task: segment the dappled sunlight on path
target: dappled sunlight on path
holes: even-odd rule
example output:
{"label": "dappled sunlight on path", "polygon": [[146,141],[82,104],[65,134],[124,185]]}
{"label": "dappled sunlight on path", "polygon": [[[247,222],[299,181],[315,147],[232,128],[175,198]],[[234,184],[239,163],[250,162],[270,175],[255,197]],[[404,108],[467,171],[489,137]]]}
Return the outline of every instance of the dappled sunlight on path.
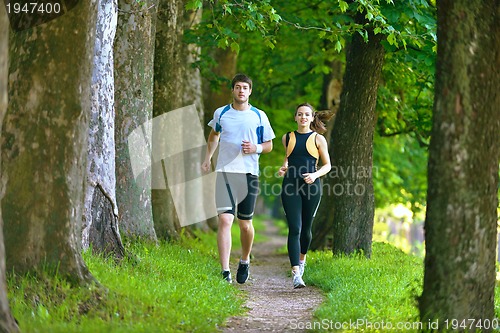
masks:
{"label": "dappled sunlight on path", "polygon": [[[312,314],[322,301],[323,296],[320,290],[310,286],[300,289],[293,289],[290,273],[290,264],[286,254],[277,254],[277,250],[286,244],[286,237],[278,234],[278,228],[270,221],[265,221],[266,229],[263,234],[268,238],[266,242],[254,244],[253,251],[254,258],[252,260],[250,270],[251,275],[248,282],[240,286],[235,280],[235,273],[233,279],[235,287],[245,291],[248,296],[244,306],[248,308],[248,312],[241,316],[230,318],[224,327],[222,327],[222,332],[301,332],[297,328],[313,320]],[[236,272],[236,267],[231,267],[232,271]]]}

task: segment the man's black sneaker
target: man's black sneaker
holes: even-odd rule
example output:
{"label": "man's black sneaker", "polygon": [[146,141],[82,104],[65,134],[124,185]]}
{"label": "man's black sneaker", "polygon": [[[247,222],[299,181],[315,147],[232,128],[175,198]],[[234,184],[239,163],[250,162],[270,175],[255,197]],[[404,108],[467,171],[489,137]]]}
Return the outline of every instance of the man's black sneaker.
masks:
{"label": "man's black sneaker", "polygon": [[240,260],[237,271],[237,276],[236,278],[238,283],[242,284],[246,282],[248,280],[249,276],[249,263],[242,263]]}
{"label": "man's black sneaker", "polygon": [[227,281],[228,283],[232,283],[232,280],[230,271],[222,271],[222,275],[223,279]]}

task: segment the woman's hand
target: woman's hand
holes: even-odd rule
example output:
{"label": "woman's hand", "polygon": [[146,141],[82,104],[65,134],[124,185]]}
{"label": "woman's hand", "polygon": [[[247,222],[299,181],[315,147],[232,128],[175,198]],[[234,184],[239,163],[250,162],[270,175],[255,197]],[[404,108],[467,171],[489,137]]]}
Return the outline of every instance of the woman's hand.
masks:
{"label": "woman's hand", "polygon": [[301,175],[304,177],[304,181],[308,184],[311,184],[319,177],[315,174],[317,173],[305,173]]}
{"label": "woman's hand", "polygon": [[283,177],[285,174],[287,170],[287,166],[284,166],[280,167],[280,168],[278,172],[278,176],[280,177]]}

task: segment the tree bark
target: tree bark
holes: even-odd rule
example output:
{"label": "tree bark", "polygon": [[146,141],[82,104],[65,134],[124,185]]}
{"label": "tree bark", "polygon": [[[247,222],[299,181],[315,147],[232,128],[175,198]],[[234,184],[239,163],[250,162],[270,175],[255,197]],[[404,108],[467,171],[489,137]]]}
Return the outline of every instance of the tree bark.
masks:
{"label": "tree bark", "polygon": [[[374,211],[374,198],[372,176],[372,165],[373,137],[376,121],[376,107],[377,91],[384,58],[384,49],[381,44],[382,34],[375,35],[369,27],[369,40],[366,44],[360,34],[355,34],[347,50],[345,75],[343,81],[343,87],[339,112],[336,117],[330,144],[332,153],[332,170],[327,176],[334,180],[326,180],[324,184],[333,184],[333,186],[324,186],[324,196],[333,195],[333,254],[350,254],[354,252],[362,252],[365,256],[370,257],[372,240]],[[363,13],[357,15],[357,23],[364,23]]]}
{"label": "tree bark", "polygon": [[[184,78],[183,83],[184,105],[195,105],[200,123],[203,129],[203,123],[205,111],[203,96],[202,81],[201,74],[199,70],[192,65],[199,60],[201,51],[199,46],[192,44],[183,43],[183,59],[182,66],[184,73],[182,76]],[[204,151],[194,150],[184,153],[184,164],[187,169],[187,173],[192,175],[201,174],[200,163],[200,157],[205,155],[205,146],[199,148]],[[183,21],[184,31],[201,22],[202,14],[202,9],[195,11],[185,11]],[[203,184],[199,183],[196,187],[192,187],[185,194],[186,207],[196,207],[198,198],[192,194],[192,190],[203,194]],[[211,219],[207,221],[194,224],[188,226],[189,229],[196,229],[209,230]],[[204,135],[198,133],[195,135]]]}
{"label": "tree bark", "polygon": [[[145,123],[152,119],[153,109],[153,65],[155,45],[156,16],[158,0],[148,2],[148,7],[138,7],[135,0],[118,0],[119,7],[118,24],[114,47],[115,89],[115,107],[116,113],[115,122],[116,166],[116,198],[119,212],[118,219],[121,233],[128,238],[140,238],[156,242],[157,239],[153,221],[151,190],[151,162],[139,174],[133,174],[132,164],[131,158],[128,142],[129,137],[134,129],[142,128]],[[131,152],[150,159],[152,154],[149,145],[140,145],[134,149],[141,150]],[[147,136],[151,137],[151,133],[146,133]]]}
{"label": "tree bark", "polygon": [[[156,117],[173,110],[183,107],[184,95],[182,90],[183,74],[182,65],[182,45],[184,5],[184,0],[160,0],[157,19],[154,66],[154,89],[153,116]],[[153,181],[152,200],[154,226],[158,237],[162,239],[179,239],[180,223],[175,210],[175,205],[168,186],[164,160],[160,162],[152,164],[152,177]],[[153,133],[152,151],[156,151],[155,146],[159,146],[169,143],[155,142],[157,138],[161,138],[162,133]],[[156,184],[161,184],[162,189]]]}
{"label": "tree bark", "polygon": [[[437,2],[438,14],[438,45],[433,123],[429,154],[427,207],[425,225],[426,247],[424,289],[419,303],[421,316],[425,321],[438,319],[443,330],[452,327],[445,324],[445,320],[466,321],[467,330],[480,329],[478,325],[494,318],[495,258],[497,223],[498,162],[500,157],[500,114],[499,110],[500,62],[500,8],[496,0],[442,0]],[[484,326],[482,331],[492,331]],[[466,330],[459,326],[456,330]]]}
{"label": "tree bark", "polygon": [[[189,45],[183,41],[185,29],[192,24],[196,24],[201,18],[201,12],[189,12],[184,9],[187,2],[183,0],[168,1],[160,0],[157,24],[155,61],[154,104],[153,114],[155,118],[169,112],[194,104],[198,113],[198,121],[203,118],[203,104],[200,73],[192,67],[192,63],[196,60],[199,54],[199,49],[194,45]],[[169,176],[174,185],[180,185],[174,181],[183,180],[187,174],[196,175],[201,173],[201,154],[198,159],[201,147],[192,151],[182,151],[177,162],[183,160],[182,168],[174,168],[180,164],[172,163],[172,156],[167,161],[160,156],[152,156],[157,162],[161,157],[161,163],[153,163],[152,172],[153,192],[152,190],[154,222],[158,237],[166,239],[178,238],[181,226],[191,225],[184,229],[184,233],[190,234],[193,228],[199,227],[206,228],[204,221],[194,226],[188,221],[183,213],[184,209],[194,206],[193,186],[197,186],[199,192],[203,191],[201,183],[191,186],[189,190],[185,187],[179,186],[175,188],[176,202],[173,198],[169,188]],[[153,153],[163,151],[162,145],[169,146],[173,142],[167,142],[166,135],[170,128],[159,125],[162,121],[154,121],[153,126]],[[197,130],[192,136],[194,142],[203,135]],[[179,205],[180,212],[176,212],[175,203]]]}
{"label": "tree bark", "polygon": [[[118,259],[122,259],[125,253],[119,232],[117,222],[118,210],[115,192],[116,188],[115,165],[114,120],[115,116],[114,103],[113,45],[116,28],[117,12],[116,0],[99,0],[95,42],[92,81],[91,109],[89,126],[88,155],[84,214],[83,219],[83,247],[87,248],[91,245],[94,252],[113,256]],[[104,240],[108,243],[92,243],[96,239]],[[105,200],[96,200],[96,197],[104,196]],[[98,232],[105,233],[96,238]]]}
{"label": "tree bark", "polygon": [[9,48],[10,65],[9,72],[9,107],[3,123],[2,144],[2,181],[6,182],[2,209],[4,220],[5,245],[7,257],[6,266],[8,270],[23,273],[47,268],[52,269],[75,283],[84,283],[93,280],[81,256],[81,230],[84,200],[85,173],[87,158],[87,140],[89,125],[91,76],[97,8],[95,1],[80,1],[77,6],[63,16],[40,26],[13,34]]}
{"label": "tree bark", "polygon": [[125,256],[125,251],[116,223],[116,216],[113,210],[112,200],[107,194],[100,184],[97,184],[95,188],[93,188],[92,195],[93,195],[91,204],[92,208],[91,214],[92,224],[88,232],[89,243],[92,247],[92,251],[95,253],[111,256],[117,260],[123,259]]}
{"label": "tree bark", "polygon": [[[18,332],[18,327],[11,313],[7,296],[6,274],[5,267],[5,251],[3,233],[3,221],[0,208],[0,333],[9,333]],[[7,103],[8,57],[8,49],[9,23],[7,14],[0,4],[0,122],[2,121],[7,109]]]}

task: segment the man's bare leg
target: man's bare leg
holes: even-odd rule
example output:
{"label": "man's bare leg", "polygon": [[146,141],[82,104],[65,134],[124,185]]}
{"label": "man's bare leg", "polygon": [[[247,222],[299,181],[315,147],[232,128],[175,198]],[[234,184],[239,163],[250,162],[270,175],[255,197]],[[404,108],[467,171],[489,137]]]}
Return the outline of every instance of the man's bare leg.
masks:
{"label": "man's bare leg", "polygon": [[254,239],[254,233],[255,233],[253,225],[252,220],[243,220],[239,219],[240,233],[240,238],[242,250],[241,260],[245,261],[249,261]]}
{"label": "man's bare leg", "polygon": [[222,213],[224,214],[219,214],[218,218],[219,222],[218,225],[217,240],[219,255],[220,262],[222,270],[229,271],[230,269],[229,263],[230,259],[231,245],[232,241],[231,236],[231,229],[234,218],[234,215],[226,213]]}

